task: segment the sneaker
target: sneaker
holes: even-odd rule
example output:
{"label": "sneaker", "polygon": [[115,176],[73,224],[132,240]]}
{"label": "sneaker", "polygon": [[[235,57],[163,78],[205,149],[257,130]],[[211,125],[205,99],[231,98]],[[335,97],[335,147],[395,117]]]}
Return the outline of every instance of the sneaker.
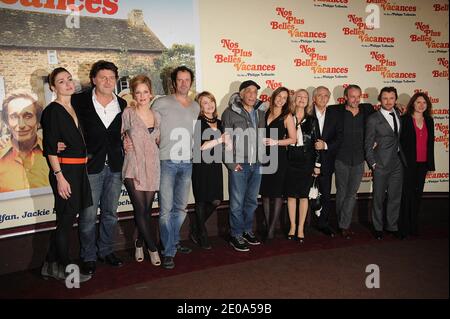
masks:
{"label": "sneaker", "polygon": [[184,246],[181,246],[181,244],[177,244],[176,246],[177,252],[184,253],[184,254],[188,254],[192,252],[192,249],[189,248]]}
{"label": "sneaker", "polygon": [[253,245],[259,245],[260,243],[260,242],[252,232],[245,232],[242,237],[248,244]]}
{"label": "sneaker", "polygon": [[242,237],[231,237],[230,244],[236,251],[240,251],[243,252],[248,251],[250,250]]}
{"label": "sneaker", "polygon": [[175,264],[173,260],[173,257],[169,256],[164,256],[162,264],[162,267],[165,269],[173,269],[175,268]]}

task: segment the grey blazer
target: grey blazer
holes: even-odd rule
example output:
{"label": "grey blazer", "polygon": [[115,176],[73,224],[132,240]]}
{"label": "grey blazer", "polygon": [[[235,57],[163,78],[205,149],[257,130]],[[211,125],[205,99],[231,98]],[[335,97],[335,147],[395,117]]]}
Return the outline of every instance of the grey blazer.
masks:
{"label": "grey blazer", "polygon": [[[400,124],[398,130],[399,128],[398,136],[396,137],[393,130],[381,112],[377,111],[369,116],[366,124],[365,147],[365,153],[367,162],[370,168],[376,163],[376,169],[381,169],[386,168],[397,155],[398,149],[400,152],[400,159],[404,165],[406,162],[399,140],[402,128]],[[397,110],[395,111],[399,119],[400,116]],[[376,144],[374,149],[375,142]]]}

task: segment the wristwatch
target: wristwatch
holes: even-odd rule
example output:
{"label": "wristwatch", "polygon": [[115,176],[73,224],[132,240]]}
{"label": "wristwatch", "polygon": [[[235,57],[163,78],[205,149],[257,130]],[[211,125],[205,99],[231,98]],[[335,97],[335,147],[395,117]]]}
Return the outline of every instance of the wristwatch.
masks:
{"label": "wristwatch", "polygon": [[57,170],[59,171],[54,171],[53,173],[55,176],[63,171],[61,170]]}

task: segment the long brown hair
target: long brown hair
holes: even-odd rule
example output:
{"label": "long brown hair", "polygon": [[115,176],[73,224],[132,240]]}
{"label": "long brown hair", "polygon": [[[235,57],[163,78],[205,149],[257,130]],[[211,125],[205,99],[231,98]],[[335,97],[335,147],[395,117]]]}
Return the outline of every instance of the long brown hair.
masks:
{"label": "long brown hair", "polygon": [[432,104],[430,99],[429,99],[428,95],[423,92],[418,92],[413,95],[407,104],[406,113],[412,115],[414,114],[414,104],[416,100],[420,97],[423,97],[426,102],[427,106],[426,110],[424,112],[424,116],[432,117],[431,116]]}
{"label": "long brown hair", "polygon": [[57,67],[49,74],[47,80],[48,78],[49,87],[51,91],[53,91],[52,88],[53,87],[55,86],[55,80],[57,75],[63,72],[67,72],[70,76],[72,74],[66,69],[62,67]]}
{"label": "long brown hair", "polygon": [[285,103],[282,107],[281,115],[284,119],[288,113],[289,115],[290,110],[289,106],[290,90],[285,87],[278,87],[272,94],[270,100],[269,108],[267,112],[269,113],[267,114],[273,113],[274,107],[275,99],[280,93],[285,92],[287,93],[287,99]]}

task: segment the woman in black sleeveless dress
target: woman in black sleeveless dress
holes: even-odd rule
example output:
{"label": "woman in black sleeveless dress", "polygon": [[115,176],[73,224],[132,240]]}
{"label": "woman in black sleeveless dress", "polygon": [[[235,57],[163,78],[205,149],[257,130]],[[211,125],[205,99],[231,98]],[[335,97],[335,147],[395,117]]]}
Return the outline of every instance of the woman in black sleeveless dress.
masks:
{"label": "woman in black sleeveless dress", "polygon": [[200,115],[196,124],[195,130],[194,147],[194,160],[192,172],[192,184],[195,201],[195,221],[191,221],[191,228],[190,239],[204,249],[211,249],[205,224],[207,220],[219,205],[223,199],[223,179],[222,164],[221,160],[222,148],[225,141],[224,129],[221,122],[217,117],[216,101],[214,97],[211,93],[205,91],[199,94],[196,99],[200,106]]}
{"label": "woman in black sleeveless dress", "polygon": [[[56,100],[48,105],[43,112],[41,119],[41,123],[43,131],[43,148],[50,170],[49,179],[55,199],[56,229],[51,235],[50,246],[46,259],[41,271],[42,276],[46,279],[50,277],[57,279],[64,279],[68,274],[66,270],[67,265],[71,264],[69,254],[69,236],[77,213],[92,205],[91,191],[87,175],[86,166],[87,161],[85,144],[82,130],[76,113],[71,104],[71,96],[76,89],[69,72],[63,68],[57,68],[49,75],[49,83],[51,88],[57,95]],[[63,142],[67,147],[62,151],[58,153],[58,142]],[[89,280],[90,276],[80,274],[80,282]]]}
{"label": "woman in black sleeveless dress", "polygon": [[[269,108],[266,113],[265,119],[266,127],[266,137],[263,141],[267,147],[266,154],[269,155],[269,162],[263,165],[263,172],[261,184],[259,192],[263,199],[263,204],[267,234],[266,239],[273,239],[276,225],[279,218],[283,202],[285,178],[287,165],[286,146],[295,142],[295,128],[293,122],[293,118],[289,111],[289,90],[284,87],[280,87],[273,92]],[[273,217],[271,218],[270,202],[272,198],[274,202]]]}

